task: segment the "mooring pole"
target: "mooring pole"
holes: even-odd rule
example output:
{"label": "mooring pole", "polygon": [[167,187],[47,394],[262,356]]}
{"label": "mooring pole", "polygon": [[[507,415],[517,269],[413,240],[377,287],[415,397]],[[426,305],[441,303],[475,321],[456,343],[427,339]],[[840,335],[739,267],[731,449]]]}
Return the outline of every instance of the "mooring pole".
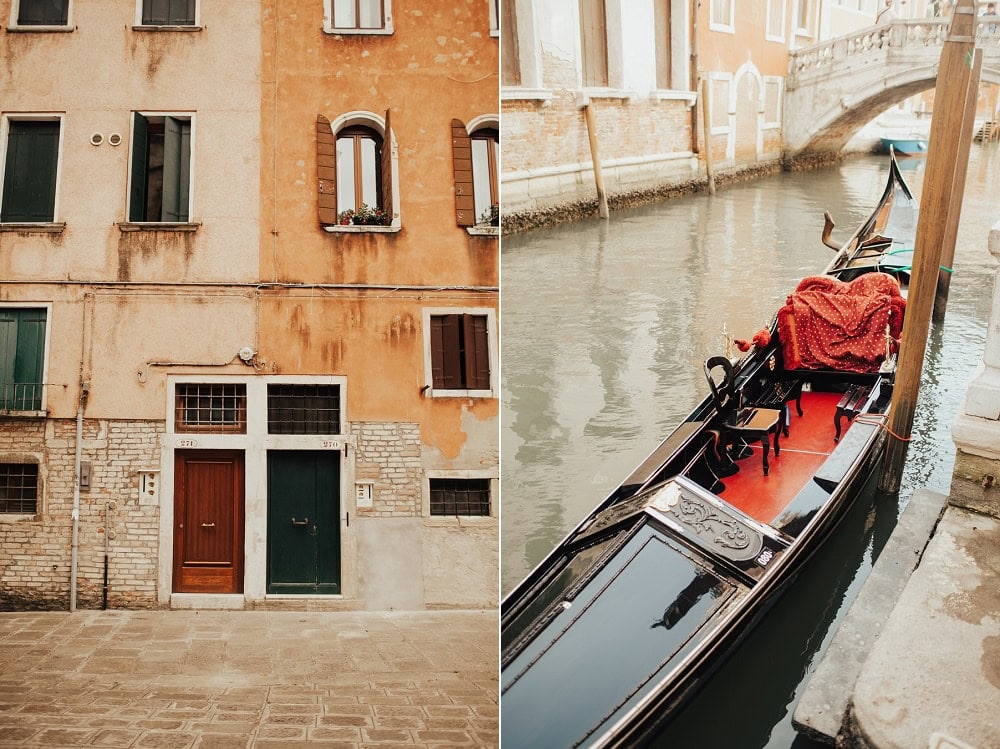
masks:
{"label": "mooring pole", "polygon": [[980,47],[973,50],[972,71],[966,97],[959,141],[959,152],[956,164],[954,183],[951,192],[950,204],[941,254],[941,259],[932,319],[936,324],[944,323],[956,248],[958,230],[968,166],[969,153],[974,132],[974,123],[978,100],[978,91],[982,65],[983,51]]}
{"label": "mooring pole", "polygon": [[907,305],[898,360],[885,463],[879,482],[880,491],[893,494],[899,491],[920,381],[926,341],[928,335],[949,211],[963,133],[962,126],[974,60],[975,4],[973,0],[957,0],[947,38],[943,44],[937,79],[926,168],[922,191],[912,270],[907,297]]}
{"label": "mooring pole", "polygon": [[604,187],[599,154],[596,127],[592,110],[592,105],[589,101],[584,107],[585,116],[587,127],[594,174],[599,206],[599,216],[604,219],[609,219],[607,199]]}
{"label": "mooring pole", "polygon": [[711,127],[710,114],[708,105],[709,99],[709,80],[703,77],[701,89],[702,107],[702,120],[705,144],[704,150],[708,188],[709,194],[714,195],[716,190],[712,160],[710,135]]}

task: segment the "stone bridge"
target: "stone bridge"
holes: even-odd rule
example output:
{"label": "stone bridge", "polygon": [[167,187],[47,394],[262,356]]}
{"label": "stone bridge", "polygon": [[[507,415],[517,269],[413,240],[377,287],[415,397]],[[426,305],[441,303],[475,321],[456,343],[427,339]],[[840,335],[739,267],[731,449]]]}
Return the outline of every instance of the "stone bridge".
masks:
{"label": "stone bridge", "polygon": [[[834,160],[841,149],[862,126],[894,104],[934,87],[943,43],[948,33],[949,19],[899,19],[891,24],[867,28],[830,41],[794,51],[789,58],[789,72],[785,82],[783,127],[786,146],[786,160],[791,163]],[[984,55],[981,81],[1000,85],[1000,18],[981,20],[977,30],[977,46],[982,48]]]}

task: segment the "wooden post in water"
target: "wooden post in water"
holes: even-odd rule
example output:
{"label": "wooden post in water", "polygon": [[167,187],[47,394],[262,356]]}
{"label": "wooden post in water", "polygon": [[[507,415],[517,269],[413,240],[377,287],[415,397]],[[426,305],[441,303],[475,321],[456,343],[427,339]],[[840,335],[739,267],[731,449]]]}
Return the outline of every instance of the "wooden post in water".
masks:
{"label": "wooden post in water", "polygon": [[604,188],[598,146],[596,127],[592,110],[592,105],[589,101],[584,107],[594,174],[599,204],[599,216],[604,219],[609,219],[609,214],[606,194]]}
{"label": "wooden post in water", "polygon": [[702,112],[702,119],[705,145],[704,150],[708,188],[709,194],[714,195],[716,191],[712,161],[711,150],[711,122],[708,104],[709,100],[709,80],[703,77],[701,86]]}
{"label": "wooden post in water", "polygon": [[958,0],[942,51],[938,72],[927,159],[907,302],[906,314],[897,366],[893,403],[889,417],[891,433],[888,438],[884,468],[879,480],[879,490],[888,493],[898,493],[912,425],[937,282],[943,244],[963,132],[962,128],[968,89],[971,81],[976,18],[974,0]]}
{"label": "wooden post in water", "polygon": [[968,165],[969,153],[974,132],[974,123],[978,99],[978,93],[983,57],[983,50],[977,47],[973,52],[970,81],[968,86],[959,138],[959,151],[957,159],[943,244],[932,321],[941,324],[945,318],[955,253],[960,218]]}

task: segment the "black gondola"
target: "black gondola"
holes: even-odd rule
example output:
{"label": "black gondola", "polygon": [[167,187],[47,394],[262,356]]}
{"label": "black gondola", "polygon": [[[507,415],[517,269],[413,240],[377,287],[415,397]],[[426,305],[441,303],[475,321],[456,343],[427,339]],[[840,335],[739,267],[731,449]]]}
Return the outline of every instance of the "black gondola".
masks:
{"label": "black gondola", "polygon": [[[714,356],[705,362],[711,392],[502,602],[502,743],[520,747],[620,746],[641,743],[659,731],[729,653],[835,525],[881,460],[895,372],[895,348],[901,328],[916,225],[916,204],[891,156],[887,186],[873,213],[843,246],[832,244],[830,220],[822,238],[838,252],[822,274],[805,280],[740,360]],[[831,320],[850,311],[857,319]]]}

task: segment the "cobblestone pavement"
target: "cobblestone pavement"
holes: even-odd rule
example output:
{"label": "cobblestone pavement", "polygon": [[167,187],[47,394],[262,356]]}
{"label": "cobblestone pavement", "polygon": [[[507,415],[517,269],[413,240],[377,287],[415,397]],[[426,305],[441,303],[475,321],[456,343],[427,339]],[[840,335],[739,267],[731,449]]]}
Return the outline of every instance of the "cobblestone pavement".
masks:
{"label": "cobblestone pavement", "polygon": [[173,748],[182,749],[287,749],[291,747],[498,746],[498,613],[494,611],[425,612],[111,611],[0,613],[0,746]]}

